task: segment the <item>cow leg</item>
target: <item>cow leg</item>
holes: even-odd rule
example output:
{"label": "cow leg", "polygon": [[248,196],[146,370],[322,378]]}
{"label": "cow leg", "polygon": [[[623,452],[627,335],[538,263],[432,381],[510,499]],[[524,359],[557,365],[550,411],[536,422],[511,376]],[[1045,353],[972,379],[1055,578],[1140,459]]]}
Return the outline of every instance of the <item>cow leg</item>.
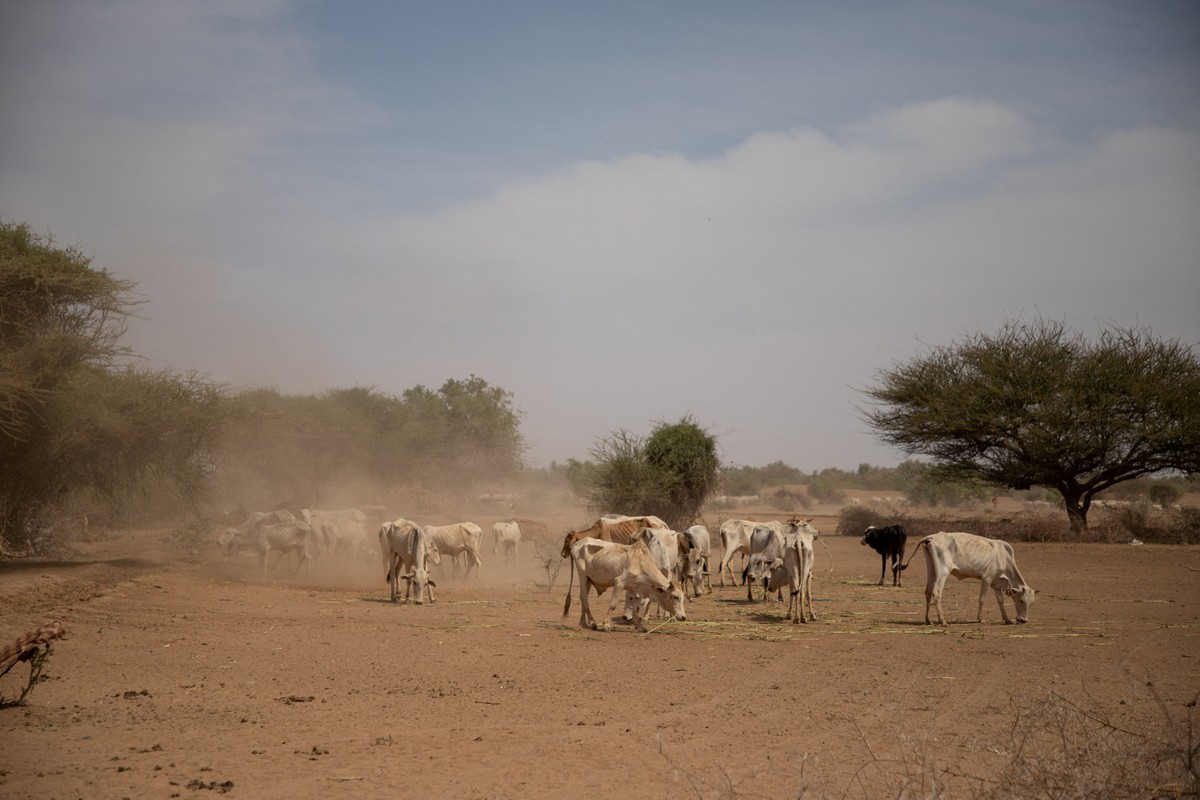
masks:
{"label": "cow leg", "polygon": [[580,589],[580,604],[581,608],[580,627],[584,629],[595,629],[595,621],[591,614],[588,600],[591,582],[586,578],[582,577],[582,570],[580,570],[581,574]]}
{"label": "cow leg", "polygon": [[815,622],[817,618],[815,612],[815,608],[813,604],[812,593],[811,589],[812,583],[812,577],[811,572],[806,583],[804,597],[806,597],[809,609],[810,620]]}
{"label": "cow leg", "polygon": [[881,576],[878,585],[883,586],[884,584],[884,580],[888,558],[887,553],[882,553],[881,556],[882,563],[881,564]]}
{"label": "cow leg", "polygon": [[935,577],[931,583],[927,584],[926,595],[926,624],[929,624],[929,606],[931,599],[934,603],[938,624],[942,626],[948,625],[944,616],[942,605],[942,597],[945,583],[948,573],[944,573]]}
{"label": "cow leg", "polygon": [[[611,618],[613,613],[618,602],[618,594],[617,587],[613,586],[613,594],[608,605],[604,623],[601,629],[608,631],[612,631]],[[636,604],[636,599],[626,593],[627,601],[632,598]],[[636,605],[634,606],[634,614],[635,624],[637,618]]]}
{"label": "cow leg", "polygon": [[898,568],[899,558],[896,553],[892,553],[891,557],[893,577],[893,586],[901,586],[901,573]]}
{"label": "cow leg", "polygon": [[994,591],[1004,624],[1013,624],[1007,613],[1004,602],[1004,596],[1001,588],[994,585],[992,587]]}

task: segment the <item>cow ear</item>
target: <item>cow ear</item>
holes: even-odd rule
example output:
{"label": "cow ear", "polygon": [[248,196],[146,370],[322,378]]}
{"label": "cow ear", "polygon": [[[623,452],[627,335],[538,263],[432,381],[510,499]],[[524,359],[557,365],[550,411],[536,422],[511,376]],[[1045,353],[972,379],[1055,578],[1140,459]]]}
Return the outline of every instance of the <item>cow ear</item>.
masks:
{"label": "cow ear", "polygon": [[431,578],[427,580],[427,584],[432,587],[436,588],[437,585],[436,582]]}

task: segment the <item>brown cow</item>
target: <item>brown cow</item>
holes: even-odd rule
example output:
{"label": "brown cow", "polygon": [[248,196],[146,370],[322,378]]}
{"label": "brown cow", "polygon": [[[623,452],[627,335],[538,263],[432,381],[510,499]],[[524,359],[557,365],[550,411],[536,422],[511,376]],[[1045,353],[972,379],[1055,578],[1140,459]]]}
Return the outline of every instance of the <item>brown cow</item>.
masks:
{"label": "brown cow", "polygon": [[621,544],[627,544],[633,541],[641,528],[670,529],[663,520],[654,515],[632,516],[610,514],[597,519],[588,529],[569,531],[565,536],[561,557],[566,558],[570,556],[572,545],[583,538],[594,538]]}

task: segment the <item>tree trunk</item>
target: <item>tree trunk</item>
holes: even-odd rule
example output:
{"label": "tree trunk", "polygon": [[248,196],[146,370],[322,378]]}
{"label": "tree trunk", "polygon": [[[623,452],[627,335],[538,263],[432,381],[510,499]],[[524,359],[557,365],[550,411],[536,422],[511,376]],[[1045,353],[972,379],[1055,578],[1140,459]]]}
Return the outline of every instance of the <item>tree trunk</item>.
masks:
{"label": "tree trunk", "polygon": [[1072,490],[1063,491],[1064,506],[1068,516],[1071,533],[1078,538],[1082,536],[1088,532],[1087,513],[1089,502],[1087,493],[1081,490]]}

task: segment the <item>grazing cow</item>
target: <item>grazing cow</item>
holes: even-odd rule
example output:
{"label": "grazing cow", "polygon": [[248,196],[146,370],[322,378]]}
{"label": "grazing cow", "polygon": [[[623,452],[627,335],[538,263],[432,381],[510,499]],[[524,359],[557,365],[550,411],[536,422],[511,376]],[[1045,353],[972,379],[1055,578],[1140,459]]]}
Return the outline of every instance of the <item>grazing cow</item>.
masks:
{"label": "grazing cow", "polygon": [[878,585],[883,585],[889,557],[891,558],[893,574],[893,586],[901,586],[901,575],[896,566],[902,562],[907,539],[907,534],[905,528],[897,523],[880,528],[868,526],[859,544],[870,547],[882,556],[881,575]]}
{"label": "grazing cow", "polygon": [[516,564],[519,544],[521,538],[521,530],[519,524],[515,521],[497,521],[493,526],[494,541],[493,546],[493,555],[497,556],[502,548],[506,563]]}
{"label": "grazing cow", "polygon": [[[611,618],[620,591],[631,597],[655,599],[663,609],[682,621],[686,619],[683,605],[684,599],[682,591],[662,573],[655,564],[645,543],[640,541],[633,544],[619,544],[588,537],[575,542],[571,551],[571,571],[562,618],[564,622],[569,612],[573,579],[578,572],[580,581],[581,628],[611,630]],[[599,627],[590,610],[588,595],[592,586],[601,595],[610,588],[614,590],[603,625]],[[634,625],[638,631],[645,632],[639,604],[635,607]]]}
{"label": "grazing cow", "polygon": [[598,519],[586,529],[570,531],[566,534],[561,554],[563,558],[570,556],[573,544],[584,538],[593,538],[624,544],[630,543],[642,528],[669,529],[669,525],[654,515],[632,516],[609,514]]}
{"label": "grazing cow", "polygon": [[725,574],[728,569],[731,583],[737,585],[732,569],[730,565],[735,554],[740,553],[748,559],[750,552],[750,537],[756,523],[750,520],[727,520],[720,526],[719,533],[723,551],[719,569],[720,585],[725,586]]}
{"label": "grazing cow", "polygon": [[924,549],[927,569],[925,624],[930,624],[930,604],[935,606],[939,625],[947,626],[940,601],[946,578],[951,575],[960,580],[967,578],[979,579],[982,583],[976,622],[982,622],[983,605],[989,587],[993,589],[1005,624],[1011,624],[1004,603],[1004,594],[1013,598],[1018,624],[1027,622],[1028,611],[1035,598],[1035,590],[1026,583],[1017,568],[1013,548],[1006,542],[963,532],[939,532],[921,539],[907,562],[898,567],[899,572],[906,569],[918,550]]}
{"label": "grazing cow", "polygon": [[460,554],[465,556],[467,560],[466,570],[463,579],[468,578],[472,567],[476,568],[476,578],[480,577],[482,559],[480,553],[482,530],[479,526],[471,522],[462,522],[440,526],[426,526],[425,529],[433,544],[442,556],[450,556],[454,563],[454,576],[458,577],[457,559]]}
{"label": "grazing cow", "polygon": [[301,509],[301,518],[313,528],[315,545],[324,556],[335,556],[341,554],[360,556],[369,553],[369,534],[366,514],[358,508],[331,511]]}
{"label": "grazing cow", "polygon": [[684,533],[689,543],[689,560],[693,585],[693,597],[700,597],[703,589],[703,584],[707,583],[709,593],[713,592],[709,570],[710,548],[710,536],[706,527],[702,525],[690,526]]}
{"label": "grazing cow", "polygon": [[[785,586],[789,588],[790,598],[786,619],[792,620],[793,624],[816,619],[811,595],[812,568],[814,556],[812,535],[805,531],[785,535],[781,554],[768,560],[760,553],[751,558],[747,582],[763,580],[768,595],[771,590],[780,590]],[[808,615],[804,614],[807,606]]]}
{"label": "grazing cow", "polygon": [[390,600],[397,603],[399,591],[398,581],[403,578],[406,582],[404,603],[408,602],[409,595],[414,594],[416,605],[422,605],[427,591],[431,602],[435,602],[432,590],[436,585],[429,574],[429,565],[440,563],[440,557],[426,530],[404,518],[382,524],[378,535],[380,548],[385,568],[385,577],[390,587]]}
{"label": "grazing cow", "polygon": [[305,566],[306,574],[311,573],[308,547],[312,537],[311,527],[298,520],[272,524],[256,524],[249,533],[244,533],[237,528],[230,528],[220,537],[226,549],[226,556],[244,547],[258,554],[265,578],[268,573],[268,562],[270,550],[280,551],[282,560],[284,553],[293,552],[299,556],[294,573],[298,573],[301,566]]}
{"label": "grazing cow", "polygon": [[[642,528],[634,539],[645,543],[656,566],[671,582],[684,587],[684,571],[689,562],[688,557],[690,549],[686,535],[675,531],[650,528]],[[626,619],[633,618],[631,603],[635,602],[633,597],[627,596]],[[641,602],[641,614],[644,619],[649,606],[650,598],[642,598]],[[655,614],[661,614],[661,605]]]}

